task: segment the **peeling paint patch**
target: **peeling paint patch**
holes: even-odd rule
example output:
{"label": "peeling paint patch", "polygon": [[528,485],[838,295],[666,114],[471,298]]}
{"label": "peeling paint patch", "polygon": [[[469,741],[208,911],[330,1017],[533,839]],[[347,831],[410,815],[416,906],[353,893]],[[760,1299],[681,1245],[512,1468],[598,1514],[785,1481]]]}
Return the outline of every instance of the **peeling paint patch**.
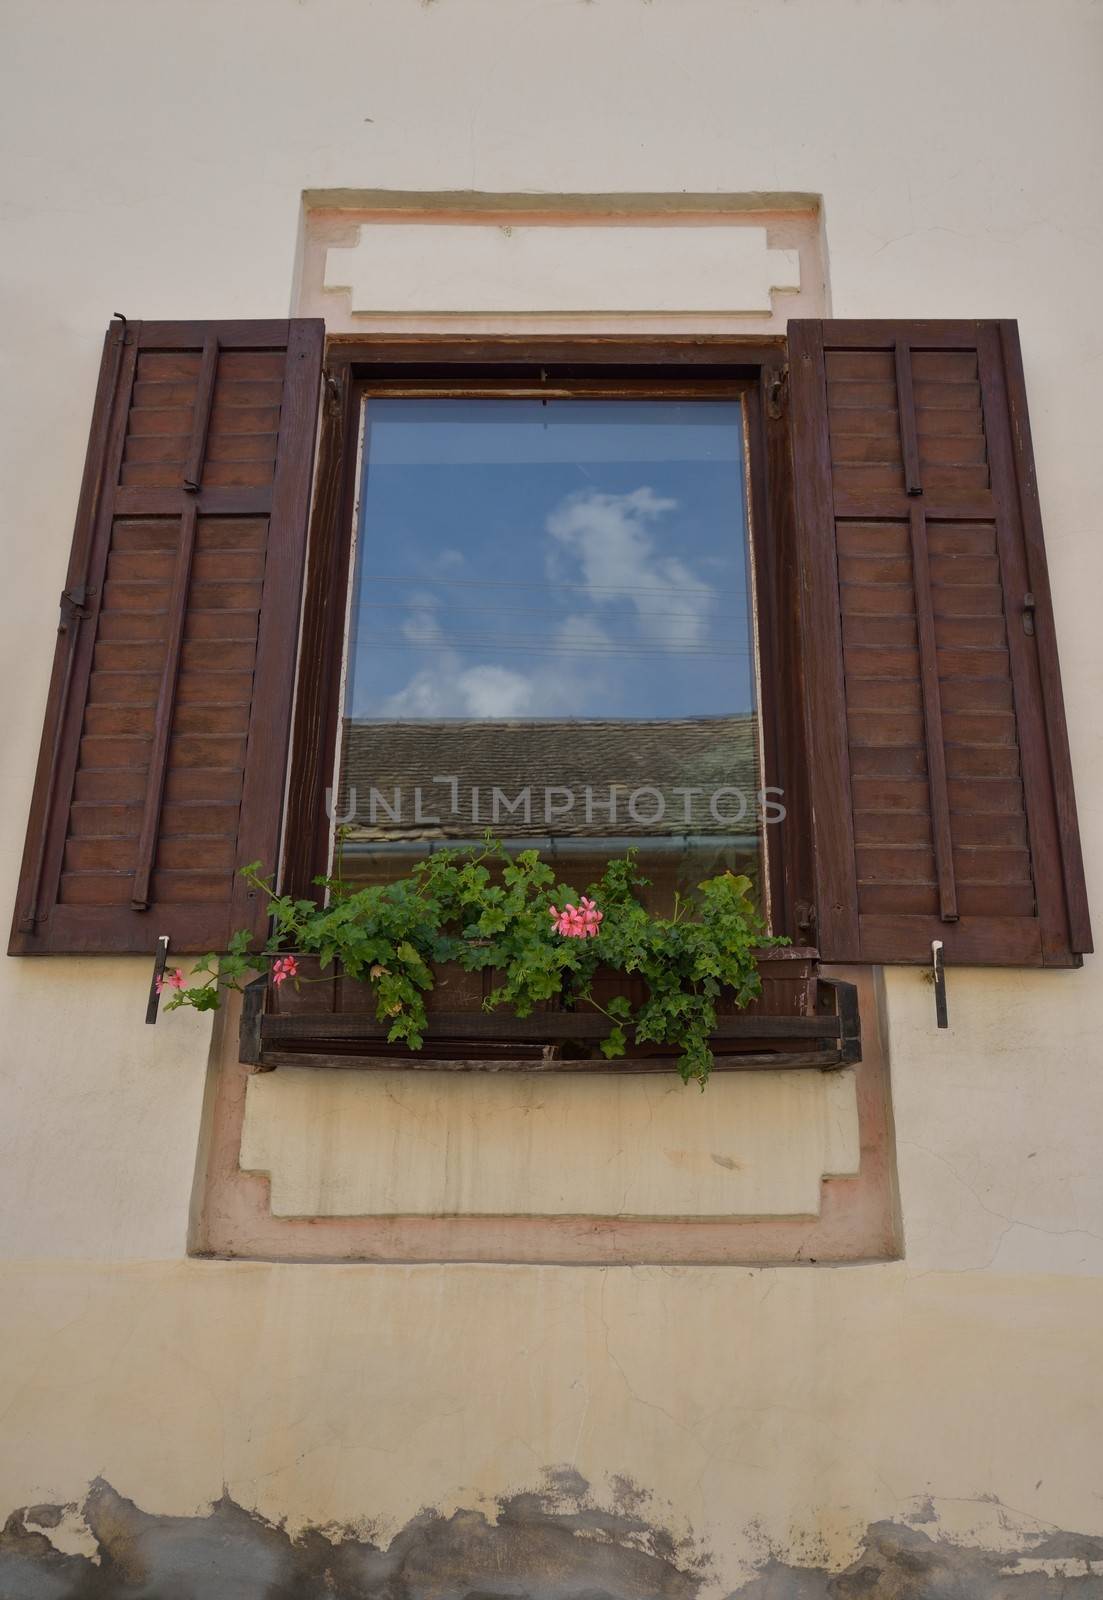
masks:
{"label": "peeling paint patch", "polygon": [[899,1522],[885,1521],[870,1524],[857,1557],[844,1571],[832,1573],[823,1568],[795,1565],[773,1556],[754,1579],[742,1586],[730,1600],[1103,1600],[1103,1539],[1058,1532],[1031,1543],[1020,1555],[965,1545]]}
{"label": "peeling paint patch", "polygon": [[[427,1509],[411,1520],[384,1549],[359,1531],[310,1527],[295,1536],[224,1496],[205,1515],[181,1517],[148,1514],[101,1479],[93,1483],[78,1513],[94,1554],[61,1550],[45,1530],[62,1528],[75,1512],[71,1506],[32,1505],[12,1512],[0,1533],[0,1595],[3,1600],[690,1600],[694,1600],[707,1579],[712,1590],[717,1580],[697,1546],[644,1516],[649,1496],[624,1475],[612,1480],[612,1509],[598,1505],[579,1473],[565,1468],[547,1472],[543,1486],[501,1499],[494,1521],[478,1510],[459,1510],[447,1518]],[[871,1524],[853,1563],[838,1572],[776,1552],[728,1600],[1075,1600],[1103,1600],[1103,1538],[1053,1531],[1024,1538],[1021,1551],[987,1549],[944,1536],[932,1505],[929,1514]]]}
{"label": "peeling paint patch", "polygon": [[687,1543],[645,1520],[639,1509],[647,1497],[626,1479],[618,1480],[614,1509],[602,1509],[591,1500],[585,1480],[568,1468],[547,1474],[545,1487],[502,1499],[494,1522],[479,1511],[461,1510],[446,1518],[428,1509],[410,1521],[384,1550],[357,1532],[308,1528],[296,1537],[224,1496],[203,1516],[175,1517],[146,1513],[102,1479],[92,1483],[81,1512],[95,1546],[95,1557],[60,1551],[42,1531],[42,1506],[13,1511],[0,1535],[0,1596],[7,1600],[319,1600],[488,1600],[492,1597],[541,1600],[694,1600],[706,1568]]}

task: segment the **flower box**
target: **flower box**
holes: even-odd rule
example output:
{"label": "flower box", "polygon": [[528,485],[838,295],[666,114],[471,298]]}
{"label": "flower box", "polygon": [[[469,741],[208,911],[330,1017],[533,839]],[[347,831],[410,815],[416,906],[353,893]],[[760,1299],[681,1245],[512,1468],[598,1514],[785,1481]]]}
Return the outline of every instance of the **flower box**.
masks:
{"label": "flower box", "polygon": [[[275,985],[267,975],[247,986],[242,1014],[240,1059],[261,1072],[284,1066],[340,1068],[547,1072],[676,1072],[669,1046],[630,1043],[626,1057],[608,1061],[598,1047],[609,1026],[606,1016],[584,1004],[574,1009],[549,1001],[525,1018],[482,1006],[496,980],[494,972],[470,973],[455,964],[434,969],[435,986],[427,996],[428,1027],[423,1048],[417,1051],[387,1042],[387,1025],[377,1020],[372,985],[329,968],[323,972],[315,957],[301,956],[298,982]],[[854,985],[820,975],[816,950],[804,946],[765,949],[757,960],[763,993],[743,1010],[721,997],[713,1042],[714,1070],[841,1066],[861,1059],[860,1029]],[[595,976],[592,992],[600,1005],[621,994],[637,1003],[646,996],[639,982],[613,971]]]}

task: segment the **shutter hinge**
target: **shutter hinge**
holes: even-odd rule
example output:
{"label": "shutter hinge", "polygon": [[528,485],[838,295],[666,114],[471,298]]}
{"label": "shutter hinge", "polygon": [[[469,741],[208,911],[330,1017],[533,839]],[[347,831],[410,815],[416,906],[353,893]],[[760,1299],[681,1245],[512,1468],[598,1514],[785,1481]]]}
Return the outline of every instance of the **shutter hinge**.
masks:
{"label": "shutter hinge", "polygon": [[805,901],[798,901],[795,906],[796,921],[798,930],[808,935],[814,930],[816,922],[816,909],[814,905]]}
{"label": "shutter hinge", "polygon": [[1036,606],[1035,597],[1032,592],[1027,592],[1024,597],[1022,611],[1022,621],[1025,634],[1032,637],[1035,633],[1035,616]]}
{"label": "shutter hinge", "polygon": [[323,369],[322,378],[324,393],[324,406],[328,415],[334,416],[339,413],[342,401],[342,386],[338,379],[327,369]]}
{"label": "shutter hinge", "polygon": [[784,366],[780,368],[768,370],[766,381],[766,407],[768,417],[772,420],[781,420],[788,400],[789,367]]}
{"label": "shutter hinge", "polygon": [[70,590],[63,591],[60,598],[60,616],[58,626],[58,633],[65,633],[74,622],[87,619],[89,615],[87,608],[88,601],[95,591],[90,589],[82,582]]}

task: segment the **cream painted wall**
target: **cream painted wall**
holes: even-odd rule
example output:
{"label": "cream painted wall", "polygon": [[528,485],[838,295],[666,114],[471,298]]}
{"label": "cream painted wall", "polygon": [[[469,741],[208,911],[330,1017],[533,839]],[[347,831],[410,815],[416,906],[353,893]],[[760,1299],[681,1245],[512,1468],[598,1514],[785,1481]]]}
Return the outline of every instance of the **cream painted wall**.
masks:
{"label": "cream painted wall", "polygon": [[[1028,1519],[1100,1530],[1098,1348],[1103,1225],[1100,1167],[1103,966],[1090,958],[1079,974],[950,974],[951,1032],[936,1034],[930,993],[916,972],[887,973],[887,1013],[907,1260],[897,1265],[817,1271],[263,1267],[183,1261],[209,1037],[201,1018],[141,1025],[147,968],[135,961],[0,962],[4,1082],[0,1302],[8,1329],[3,1504],[78,1498],[97,1470],[152,1509],[190,1512],[229,1487],[273,1517],[379,1517],[393,1528],[421,1504],[470,1504],[534,1480],[542,1467],[572,1460],[595,1483],[629,1472],[717,1553],[717,1593],[768,1543],[848,1560],[858,1529],[930,1492],[948,1528],[951,1506],[994,1495]],[[7,0],[0,117],[5,150],[0,472],[6,513],[0,795],[1,901],[11,906],[103,325],[116,309],[132,316],[276,316],[289,310],[304,189],[812,192],[824,196],[833,310],[838,316],[1018,316],[1021,325],[1092,903],[1103,927],[1103,749],[1099,740],[1102,456],[1098,446],[1102,8],[1091,0],[649,0],[55,0],[50,6]]]}
{"label": "cream painted wall", "polygon": [[1070,1529],[1098,1527],[1098,1422],[1103,1376],[1085,1361],[1085,1333],[1103,1317],[1103,1285],[1048,1277],[913,1275],[904,1267],[829,1270],[484,1268],[277,1266],[193,1262],[129,1264],[109,1273],[85,1263],[11,1268],[13,1345],[0,1378],[0,1407],[12,1446],[0,1460],[0,1495],[5,1505],[68,1499],[98,1473],[151,1513],[187,1513],[227,1490],[241,1503],[292,1526],[372,1518],[374,1538],[386,1542],[423,1506],[489,1510],[503,1488],[536,1487],[545,1463],[577,1467],[608,1500],[612,1475],[626,1474],[653,1497],[637,1508],[714,1558],[704,1594],[723,1597],[770,1551],[842,1566],[871,1519],[917,1516],[965,1541],[1013,1551],[1042,1536],[1050,1522]]}

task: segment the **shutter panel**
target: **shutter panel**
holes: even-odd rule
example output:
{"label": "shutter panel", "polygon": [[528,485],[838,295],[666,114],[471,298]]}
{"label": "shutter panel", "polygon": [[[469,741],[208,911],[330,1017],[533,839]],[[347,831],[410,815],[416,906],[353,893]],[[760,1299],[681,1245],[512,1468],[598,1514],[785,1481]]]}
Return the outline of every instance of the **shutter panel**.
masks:
{"label": "shutter panel", "polygon": [[150,952],[164,933],[177,953],[220,948],[236,927],[265,928],[264,907],[236,874],[251,859],[275,868],[283,798],[324,331],[320,320],[116,324],[107,334],[74,537],[10,948],[12,953]]}
{"label": "shutter panel", "polygon": [[928,962],[933,939],[941,939],[949,962],[1009,965],[1075,965],[1092,948],[1051,605],[1016,325],[1012,322],[796,322],[789,324],[793,432],[817,884],[818,945],[825,961]]}

